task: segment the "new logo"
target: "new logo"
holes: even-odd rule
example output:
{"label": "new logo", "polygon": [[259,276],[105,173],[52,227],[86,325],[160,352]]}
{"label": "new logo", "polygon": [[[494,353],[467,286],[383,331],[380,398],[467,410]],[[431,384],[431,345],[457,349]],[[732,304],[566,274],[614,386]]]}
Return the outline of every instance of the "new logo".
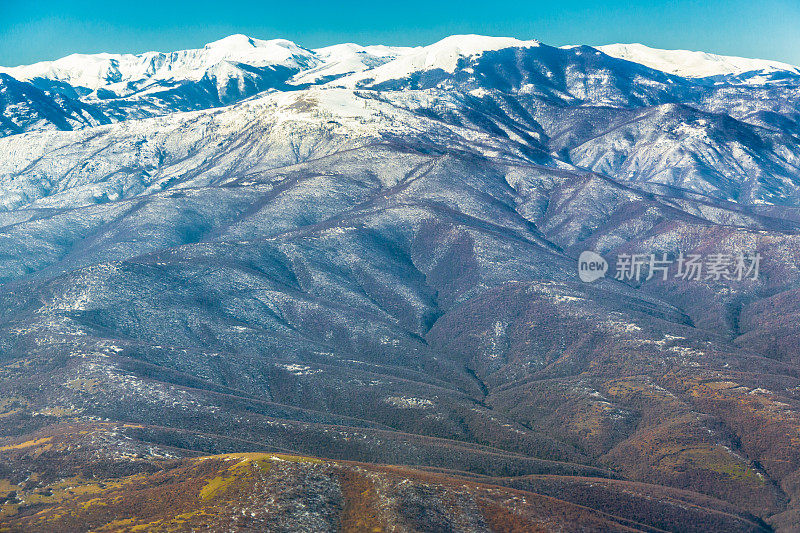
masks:
{"label": "new logo", "polygon": [[589,283],[593,282],[605,276],[608,269],[608,263],[602,256],[592,251],[585,251],[580,254],[578,261],[578,274],[581,281]]}

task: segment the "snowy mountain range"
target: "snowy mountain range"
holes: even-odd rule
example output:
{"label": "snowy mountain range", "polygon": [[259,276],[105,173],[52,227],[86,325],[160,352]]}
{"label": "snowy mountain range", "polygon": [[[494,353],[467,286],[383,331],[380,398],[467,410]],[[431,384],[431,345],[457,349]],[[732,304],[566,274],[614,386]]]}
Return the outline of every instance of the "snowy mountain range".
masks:
{"label": "snowy mountain range", "polygon": [[[593,59],[599,68],[607,70],[612,58],[618,58],[690,80],[692,85],[709,85],[742,84],[741,76],[748,75],[747,83],[762,84],[796,78],[800,73],[799,68],[777,62],[720,56],[699,52],[658,50],[635,44],[602,46],[595,49],[584,47],[568,47],[558,50],[535,41],[469,35],[449,37],[428,46],[414,47],[361,46],[347,43],[309,51],[287,40],[260,40],[241,35],[233,35],[197,49],[167,53],[75,55],[31,65],[0,69],[4,85],[15,84],[3,89],[3,117],[6,134],[32,129],[53,128],[64,129],[183,111],[227,105],[267,90],[300,90],[311,86],[326,87],[371,88],[413,83],[434,86],[454,77],[462,81],[476,73],[475,67],[502,55],[515,54],[542,77],[512,88],[521,92],[540,90],[565,74],[564,70],[586,61],[587,53],[602,56]],[[479,89],[509,89],[495,80],[482,80]],[[689,90],[681,79],[667,81],[680,87],[672,90]],[[40,121],[32,121],[28,108],[40,115]],[[653,78],[653,73],[642,71],[641,78]],[[53,110],[42,115],[42,106]],[[584,95],[578,92],[572,95],[581,99]],[[569,93],[572,87],[559,87]],[[36,98],[23,93],[37,93]]]}
{"label": "snowy mountain range", "polygon": [[[641,182],[686,188],[723,199],[748,203],[797,203],[797,108],[800,73],[797,68],[778,63],[679,51],[660,51],[637,45],[553,48],[535,41],[476,36],[452,36],[428,46],[409,48],[342,44],[310,51],[286,40],[263,41],[236,34],[196,50],[134,55],[76,55],[28,66],[0,69],[1,132],[5,135],[52,130],[83,130],[72,136],[55,136],[40,148],[28,137],[3,141],[8,149],[30,153],[0,163],[0,181],[6,189],[2,202],[7,208],[56,200],[52,196],[67,184],[70,191],[98,188],[92,181],[75,189],[75,181],[40,168],[53,152],[50,142],[70,144],[81,138],[127,137],[144,128],[144,143],[179,124],[222,120],[235,130],[237,120],[296,120],[356,136],[404,135],[411,127],[473,138],[485,135],[487,146],[501,139],[504,150],[561,168],[583,168]],[[124,196],[172,178],[155,178],[150,168],[147,179],[126,177],[119,193]],[[296,102],[318,101],[327,119],[303,118],[311,108]],[[141,163],[125,158],[109,165],[139,174]],[[259,115],[253,109],[281,109],[281,115]],[[139,124],[131,121],[166,116],[167,120]],[[112,173],[103,187],[122,177]],[[162,141],[154,150],[167,155]],[[32,168],[18,163],[38,159]],[[180,113],[210,110],[201,116]],[[168,172],[163,164],[155,172]],[[39,175],[48,176],[43,187]],[[599,123],[611,127],[602,132]],[[96,126],[118,124],[110,129]]]}
{"label": "snowy mountain range", "polygon": [[[285,520],[319,520],[298,531],[333,530],[339,522],[388,529],[388,522],[406,521],[408,530],[794,531],[800,515],[800,130],[800,72],[792,65],[630,45],[556,47],[508,38],[453,36],[422,48],[341,44],[312,51],[285,40],[263,41],[236,34],[198,49],[168,53],[78,55],[0,72],[0,529],[52,532],[68,520],[94,530],[153,526],[230,530],[241,518],[252,531]],[[763,257],[758,278],[680,277],[675,264],[662,276],[580,282],[577,258],[589,249],[614,264],[618,257],[732,257],[741,252]],[[130,503],[147,488],[148,501],[166,494],[177,503],[168,509]],[[230,522],[214,522],[223,511],[203,512],[211,504],[230,510]],[[218,454],[256,451],[277,455],[237,457]],[[322,456],[335,463],[284,454]]]}
{"label": "snowy mountain range", "polygon": [[[351,43],[331,46],[314,50],[305,49],[290,41],[279,39],[265,41],[238,34],[207,44],[201,49],[165,53],[149,52],[142,54],[75,54],[57,60],[10,68],[0,66],[0,72],[22,81],[63,83],[72,86],[78,94],[86,94],[103,88],[121,97],[150,84],[161,82],[200,81],[210,72],[224,72],[223,64],[232,69],[239,65],[257,68],[285,68],[297,73],[291,77],[293,84],[319,83],[351,74],[380,68],[371,78],[382,81],[408,76],[416,72],[439,69],[452,73],[460,60],[503,49],[539,47],[539,41],[522,41],[511,38],[498,38],[469,35],[451,36],[431,45],[418,47],[360,46]],[[694,78],[721,76],[756,71],[783,71],[800,74],[800,68],[780,62],[726,56],[681,50],[659,50],[639,44],[614,44],[596,47],[603,53],[675,75]],[[366,78],[357,76],[352,83]]]}

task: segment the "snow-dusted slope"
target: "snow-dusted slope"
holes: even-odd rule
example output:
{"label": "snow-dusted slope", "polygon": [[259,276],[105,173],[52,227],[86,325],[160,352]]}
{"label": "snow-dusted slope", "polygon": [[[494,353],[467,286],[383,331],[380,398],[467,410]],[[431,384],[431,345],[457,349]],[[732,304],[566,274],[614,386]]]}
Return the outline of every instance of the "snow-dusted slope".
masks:
{"label": "snow-dusted slope", "polygon": [[476,128],[432,120],[423,113],[435,103],[457,109],[460,104],[458,96],[442,94],[395,94],[389,102],[348,89],[312,87],[304,90],[271,93],[220,109],[178,113],[142,120],[133,120],[80,131],[28,133],[0,138],[0,153],[9,154],[9,158],[0,158],[0,212],[26,207],[52,207],[85,205],[130,197],[176,187],[202,186],[326,156],[359,146],[377,143],[386,138],[423,138],[438,145],[469,147],[488,157],[501,154],[508,159],[521,157],[519,143],[495,137]]}
{"label": "snow-dusted slope", "polygon": [[0,136],[17,134],[30,130],[50,130],[55,129],[68,130],[110,122],[102,113],[88,105],[60,94],[49,94],[26,82],[22,82],[0,72]]}
{"label": "snow-dusted slope", "polygon": [[633,44],[613,44],[595,47],[608,55],[644,65],[651,68],[684,77],[696,78],[723,75],[736,75],[753,71],[769,71],[782,70],[800,74],[800,68],[788,64],[775,61],[718,55],[699,51],[679,50],[667,50],[651,48],[634,42]]}

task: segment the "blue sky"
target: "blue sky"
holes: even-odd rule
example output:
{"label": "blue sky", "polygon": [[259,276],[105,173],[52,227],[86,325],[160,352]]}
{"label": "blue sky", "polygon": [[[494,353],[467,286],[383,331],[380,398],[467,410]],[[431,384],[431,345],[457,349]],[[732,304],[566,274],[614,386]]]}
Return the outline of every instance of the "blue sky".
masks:
{"label": "blue sky", "polygon": [[164,51],[197,47],[235,32],[263,39],[283,37],[310,48],[341,42],[405,45],[428,44],[453,33],[476,33],[538,39],[548,44],[605,44],[615,42],[640,42],[654,47],[696,49],[731,55],[780,60],[800,65],[800,0],[673,0],[539,1],[465,0],[442,2],[411,0],[399,3],[384,1],[309,2],[287,0],[279,2],[240,0],[130,0],[123,2],[111,0],[0,0],[0,65],[10,66],[59,57],[73,53]]}

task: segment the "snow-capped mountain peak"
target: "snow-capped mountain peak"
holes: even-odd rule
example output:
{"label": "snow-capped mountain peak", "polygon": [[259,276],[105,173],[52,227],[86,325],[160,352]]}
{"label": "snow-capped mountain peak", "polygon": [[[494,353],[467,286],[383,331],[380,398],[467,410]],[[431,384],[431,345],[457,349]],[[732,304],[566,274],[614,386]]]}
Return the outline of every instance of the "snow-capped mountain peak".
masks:
{"label": "snow-capped mountain peak", "polygon": [[[234,34],[212,42],[204,46],[205,49],[219,48],[231,49],[246,48],[268,45],[276,41],[267,41],[255,39],[243,34]],[[290,43],[290,41],[285,41],[286,43]]]}
{"label": "snow-capped mountain peak", "polygon": [[255,66],[262,64],[284,64],[291,63],[300,58],[310,61],[314,56],[313,52],[309,51],[286,39],[262,40],[252,38],[242,34],[235,34],[207,44],[201,50],[189,50],[176,53],[187,57],[196,56],[201,64],[215,63],[224,60],[240,62]]}
{"label": "snow-capped mountain peak", "polygon": [[396,47],[380,45],[364,46],[352,43],[343,43],[313,50],[319,62],[317,66],[302,72],[295,77],[292,81],[297,84],[315,83],[340,77],[348,74],[362,72],[382,65],[396,58],[409,52],[413,48],[403,47]]}
{"label": "snow-capped mountain peak", "polygon": [[428,46],[416,47],[407,49],[395,59],[381,66],[364,73],[354,75],[341,82],[346,85],[357,85],[361,80],[371,79],[373,84],[378,84],[386,81],[400,79],[420,71],[441,70],[448,73],[454,73],[462,59],[478,56],[485,53],[510,48],[526,48],[537,47],[541,45],[540,41],[531,40],[525,41],[514,38],[481,36],[482,35],[452,35]]}
{"label": "snow-capped mountain peak", "polygon": [[450,73],[454,72],[460,59],[464,57],[473,57],[491,51],[495,51],[507,48],[522,48],[537,47],[541,44],[537,41],[523,41],[515,38],[493,37],[477,35],[454,35],[445,38],[431,45],[420,48],[418,53],[412,54],[408,57],[408,62],[424,69],[431,69],[438,68]]}
{"label": "snow-capped mountain peak", "polygon": [[509,48],[518,48],[539,47],[541,42],[533,40],[520,40],[515,38],[486,36],[470,34],[463,35],[452,35],[428,46],[420,47],[419,50],[424,51],[426,57],[431,63],[441,67],[446,60],[456,56],[473,56],[489,51],[494,51]]}
{"label": "snow-capped mountain peak", "polygon": [[800,68],[792,65],[776,61],[726,56],[697,51],[683,50],[666,50],[653,48],[637,43],[630,44],[613,44],[595,47],[610,56],[641,64],[654,69],[683,77],[696,78],[725,75],[736,75],[752,71],[768,71],[783,70],[795,73],[800,73]]}
{"label": "snow-capped mountain peak", "polygon": [[[140,54],[75,54],[56,60],[9,68],[0,68],[0,73],[5,73],[21,81],[28,81],[41,78],[64,83],[93,91],[102,88],[121,89],[124,85],[132,82],[138,87],[152,81],[167,80],[199,80],[208,72],[223,62],[240,63],[255,67],[282,66],[300,70],[315,66],[317,61],[313,52],[284,39],[260,40],[237,34],[208,44],[201,48],[166,53],[158,52],[147,52]],[[111,87],[119,83],[120,87]]]}

